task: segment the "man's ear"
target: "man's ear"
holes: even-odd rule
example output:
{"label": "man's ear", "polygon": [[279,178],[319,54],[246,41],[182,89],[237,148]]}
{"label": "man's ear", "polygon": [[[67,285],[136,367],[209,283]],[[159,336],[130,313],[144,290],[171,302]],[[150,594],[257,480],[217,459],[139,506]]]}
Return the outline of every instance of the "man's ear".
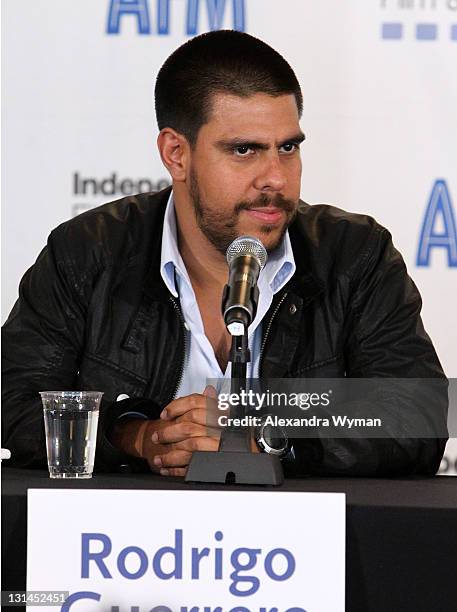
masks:
{"label": "man's ear", "polygon": [[171,128],[163,128],[158,135],[157,143],[160,155],[163,163],[169,172],[174,181],[182,181],[186,180],[187,168],[190,158],[190,146],[186,138]]}

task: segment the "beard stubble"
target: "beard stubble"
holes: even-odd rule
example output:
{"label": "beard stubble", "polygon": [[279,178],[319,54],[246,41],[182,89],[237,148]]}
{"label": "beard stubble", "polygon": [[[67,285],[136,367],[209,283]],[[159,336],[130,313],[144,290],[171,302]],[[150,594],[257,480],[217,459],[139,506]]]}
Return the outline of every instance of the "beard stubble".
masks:
{"label": "beard stubble", "polygon": [[[240,235],[237,228],[240,212],[247,210],[264,208],[272,205],[286,212],[286,219],[277,238],[273,244],[265,245],[268,253],[272,252],[281,242],[287,229],[294,219],[297,213],[298,202],[284,198],[280,193],[272,197],[266,194],[262,194],[252,202],[242,201],[235,205],[230,216],[225,218],[218,212],[208,207],[203,203],[195,171],[191,167],[190,174],[190,193],[194,209],[197,225],[209,242],[225,257],[228,246]],[[267,236],[277,230],[277,226],[269,225],[261,225],[259,229],[260,233]]]}

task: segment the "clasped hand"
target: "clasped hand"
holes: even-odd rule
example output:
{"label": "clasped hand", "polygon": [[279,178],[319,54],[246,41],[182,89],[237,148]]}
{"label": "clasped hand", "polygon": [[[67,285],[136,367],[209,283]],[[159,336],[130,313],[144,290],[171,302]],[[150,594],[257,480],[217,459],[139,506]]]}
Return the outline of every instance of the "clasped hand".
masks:
{"label": "clasped hand", "polygon": [[207,386],[202,394],[193,394],[176,399],[166,406],[160,416],[160,421],[149,421],[145,422],[141,437],[141,455],[147,460],[152,471],[171,476],[184,476],[191,458],[193,451],[217,451],[219,446],[220,431],[217,427],[217,393],[213,386]]}

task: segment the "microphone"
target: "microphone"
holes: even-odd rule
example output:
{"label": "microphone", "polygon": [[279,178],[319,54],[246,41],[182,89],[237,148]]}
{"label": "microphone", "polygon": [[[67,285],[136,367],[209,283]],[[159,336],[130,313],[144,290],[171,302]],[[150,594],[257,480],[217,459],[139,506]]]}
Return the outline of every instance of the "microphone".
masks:
{"label": "microphone", "polygon": [[222,312],[227,329],[232,336],[240,336],[244,335],[248,327],[254,319],[256,315],[259,292],[257,285],[258,278],[261,270],[265,265],[268,256],[265,248],[261,242],[256,238],[248,236],[241,236],[234,240],[227,249],[226,256],[229,267],[229,277],[227,285],[225,285],[222,300]]}

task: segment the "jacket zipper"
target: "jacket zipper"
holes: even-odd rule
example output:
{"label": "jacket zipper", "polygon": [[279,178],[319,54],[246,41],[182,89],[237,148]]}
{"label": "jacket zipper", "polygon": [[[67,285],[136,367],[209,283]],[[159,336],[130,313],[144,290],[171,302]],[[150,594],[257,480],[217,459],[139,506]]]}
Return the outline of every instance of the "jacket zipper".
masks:
{"label": "jacket zipper", "polygon": [[170,402],[175,398],[182,381],[184,373],[185,360],[187,353],[187,331],[184,319],[180,308],[174,297],[170,296],[169,298],[172,303],[180,321],[184,334],[184,347],[183,356],[180,367],[180,372],[179,376],[178,381],[172,395],[169,400]]}
{"label": "jacket zipper", "polygon": [[281,306],[285,300],[289,292],[286,291],[276,306],[270,318],[263,340],[260,351],[259,360],[259,378],[261,378],[262,368],[262,359],[264,350],[273,321],[275,317]]}

